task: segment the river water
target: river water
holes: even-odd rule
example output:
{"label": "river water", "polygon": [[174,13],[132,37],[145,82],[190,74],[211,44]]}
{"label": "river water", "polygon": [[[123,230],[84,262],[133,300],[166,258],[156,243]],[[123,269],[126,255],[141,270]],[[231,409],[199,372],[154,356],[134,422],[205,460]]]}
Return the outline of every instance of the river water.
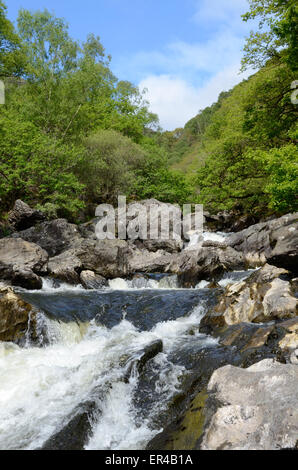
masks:
{"label": "river water", "polygon": [[[199,332],[200,322],[204,315],[215,303],[218,289],[208,289],[202,282],[194,289],[179,289],[175,276],[154,276],[140,276],[133,280],[115,279],[106,289],[86,291],[79,286],[74,287],[62,284],[57,289],[51,280],[45,280],[42,291],[21,291],[22,297],[33,304],[38,310],[39,344],[30,344],[29,336],[24,348],[11,343],[0,342],[0,449],[40,449],[54,435],[64,428],[85,403],[93,402],[88,432],[84,439],[84,449],[138,450],[144,449],[149,441],[173,419],[171,403],[181,392],[187,377],[200,368],[202,357],[216,353],[220,348],[216,340]],[[139,368],[138,362],[146,348],[159,339],[162,343],[162,350]],[[222,285],[246,277],[250,272],[233,272],[225,275],[221,281]]]}

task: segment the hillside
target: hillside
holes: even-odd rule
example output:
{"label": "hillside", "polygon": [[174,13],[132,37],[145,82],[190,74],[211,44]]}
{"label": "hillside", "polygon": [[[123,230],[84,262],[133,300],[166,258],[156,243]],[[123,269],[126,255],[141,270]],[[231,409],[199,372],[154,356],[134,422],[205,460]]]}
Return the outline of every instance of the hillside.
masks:
{"label": "hillside", "polygon": [[178,137],[168,150],[170,154],[171,167],[185,175],[190,176],[199,190],[199,200],[213,210],[232,209],[236,207],[242,211],[257,214],[283,213],[285,210],[297,210],[297,168],[298,154],[296,145],[297,141],[297,106],[291,102],[292,89],[291,85],[295,78],[295,74],[281,58],[274,58],[256,73],[236,86],[227,93],[222,93],[216,103],[202,111],[185,125],[178,135],[176,131],[172,133]]}

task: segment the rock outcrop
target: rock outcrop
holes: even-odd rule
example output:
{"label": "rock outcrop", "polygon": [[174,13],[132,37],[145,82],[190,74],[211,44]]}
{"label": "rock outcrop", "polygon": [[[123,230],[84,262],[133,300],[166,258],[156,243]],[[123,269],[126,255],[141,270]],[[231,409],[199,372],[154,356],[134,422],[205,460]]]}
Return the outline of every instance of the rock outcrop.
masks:
{"label": "rock outcrop", "polygon": [[214,372],[209,382],[207,391],[209,395],[205,407],[205,413],[206,417],[205,430],[200,449],[207,450],[266,450],[291,449],[297,448],[298,440],[298,397],[297,393],[298,373],[298,365],[278,363],[272,359],[266,359],[245,369],[240,368],[229,365],[223,367]]}
{"label": "rock outcrop", "polygon": [[33,243],[27,242],[19,238],[5,238],[0,240],[0,278],[3,279],[11,280],[12,284],[26,288],[31,289],[41,288],[42,283],[39,275],[46,274],[47,268],[48,254],[39,246]]}
{"label": "rock outcrop", "polygon": [[36,314],[32,306],[28,303],[24,301],[9,287],[0,287],[0,341],[21,343],[28,331],[29,325],[31,330],[29,333],[30,336],[35,336],[35,324]]}
{"label": "rock outcrop", "polygon": [[229,325],[245,322],[261,322],[279,319],[294,318],[297,314],[297,301],[292,290],[290,282],[279,277],[287,274],[287,271],[266,264],[262,269],[252,274],[247,280],[235,283],[227,287],[216,310],[216,314],[213,317],[219,321],[218,317],[222,316],[226,324]]}
{"label": "rock outcrop", "polygon": [[298,213],[286,215],[277,219],[253,225],[246,229],[237,233],[231,234],[226,241],[228,245],[241,252],[245,255],[246,260],[248,264],[258,266],[267,262],[276,266],[284,268],[293,272],[297,272],[298,248]]}
{"label": "rock outcrop", "polygon": [[82,271],[80,274],[80,281],[84,288],[87,289],[100,289],[106,286],[107,286],[107,280],[103,277],[91,271],[85,270],[87,271]]}
{"label": "rock outcrop", "polygon": [[208,278],[211,279],[221,274],[226,271],[230,271],[244,268],[244,262],[242,254],[229,247],[217,247],[207,246],[197,250],[191,250],[183,252],[174,256],[173,257],[167,270],[178,275],[183,285],[188,286],[194,285],[200,280]]}
{"label": "rock outcrop", "polygon": [[47,251],[47,252],[51,258],[70,248],[73,244],[73,243],[81,238],[78,228],[75,224],[68,223],[66,219],[56,219],[54,220],[40,223],[32,227],[14,234],[11,236],[17,238],[21,238],[26,241],[38,244],[42,248]]}
{"label": "rock outcrop", "polygon": [[33,226],[37,223],[45,220],[45,215],[41,212],[37,210],[32,209],[29,205],[20,200],[16,200],[13,209],[9,212],[8,217],[8,221],[10,225],[13,230],[24,230],[29,228]]}

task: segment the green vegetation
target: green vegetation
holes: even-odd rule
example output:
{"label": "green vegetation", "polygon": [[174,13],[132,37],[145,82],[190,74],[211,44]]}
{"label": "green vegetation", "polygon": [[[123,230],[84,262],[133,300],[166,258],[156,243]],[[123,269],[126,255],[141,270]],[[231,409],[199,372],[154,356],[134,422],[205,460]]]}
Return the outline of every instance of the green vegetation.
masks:
{"label": "green vegetation", "polygon": [[4,217],[16,199],[20,198],[51,216],[65,216],[73,220],[94,214],[94,206],[101,202],[115,202],[119,194],[125,194],[129,200],[155,197],[166,202],[178,203],[195,202],[203,203],[212,211],[237,208],[243,212],[264,215],[297,210],[297,106],[291,103],[291,84],[295,79],[297,48],[297,5],[293,0],[250,0],[250,10],[244,17],[245,21],[260,17],[260,28],[247,39],[242,67],[253,66],[261,70],[228,92],[221,93],[217,102],[201,111],[181,129],[163,132],[159,129],[157,116],[149,112],[143,92],[129,82],[119,81],[110,70],[110,57],[106,54],[99,37],[90,34],[83,44],[70,38],[67,23],[46,11],[31,12],[20,9],[16,30],[7,18],[5,4],[0,0],[0,77],[6,84],[6,105],[0,107],[0,216]]}
{"label": "green vegetation", "polygon": [[[179,136],[172,145],[173,167],[190,175],[197,173],[196,183],[200,191],[199,200],[212,211],[237,209],[242,212],[262,216],[274,213],[279,214],[298,210],[297,196],[298,192],[297,166],[298,162],[297,137],[297,121],[298,107],[291,102],[291,84],[296,78],[296,64],[292,58],[297,55],[297,42],[293,38],[294,31],[297,31],[297,3],[290,1],[266,1],[250,0],[251,10],[244,17],[245,21],[260,16],[262,25],[268,26],[264,36],[257,32],[252,34],[247,40],[243,62],[243,66],[252,65],[257,68],[262,65],[257,73],[241,83],[225,94],[221,94],[217,103],[200,113],[179,132]],[[179,157],[179,161],[175,162],[177,149],[181,148],[181,141],[186,145]]]}
{"label": "green vegetation", "polygon": [[[157,116],[148,111],[148,105],[139,89],[129,82],[119,81],[110,71],[110,57],[106,55],[99,38],[90,34],[84,44],[75,41],[69,36],[68,27],[64,20],[55,17],[46,10],[33,13],[20,9],[16,31],[6,17],[6,7],[0,2],[1,22],[0,50],[1,78],[6,80],[6,105],[0,107],[0,198],[2,215],[10,208],[16,198],[21,198],[51,216],[66,216],[73,219],[103,201],[114,202],[118,194],[125,194],[130,198],[139,198],[148,195],[174,200],[191,199],[188,186],[185,191],[185,179],[169,169],[167,153],[160,148],[154,137],[158,122]],[[152,177],[150,186],[143,186]]]}

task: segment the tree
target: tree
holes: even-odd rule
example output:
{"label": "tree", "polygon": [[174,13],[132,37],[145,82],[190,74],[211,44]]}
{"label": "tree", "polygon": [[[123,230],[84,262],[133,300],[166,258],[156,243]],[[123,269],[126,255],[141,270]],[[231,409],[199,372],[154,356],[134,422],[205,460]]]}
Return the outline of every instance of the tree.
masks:
{"label": "tree", "polygon": [[22,51],[21,42],[19,37],[16,33],[12,24],[6,17],[6,11],[7,9],[4,3],[0,0],[0,77],[8,77],[14,75],[21,75],[24,65],[24,57]]}
{"label": "tree", "polygon": [[297,66],[298,46],[297,42],[298,32],[298,5],[296,0],[249,0],[250,10],[243,17],[244,21],[254,20],[259,17],[259,30],[251,33],[244,48],[245,55],[242,61],[242,68],[245,69],[249,67],[258,68],[264,66],[267,60],[278,57],[283,59],[292,70],[297,70]]}
{"label": "tree", "polygon": [[141,166],[142,162],[145,158],[145,154],[144,150],[130,139],[113,130],[102,130],[88,136],[84,142],[84,157],[77,166],[76,172],[80,180],[86,185],[85,197],[86,203],[98,203],[101,201],[113,203],[117,201],[117,196],[122,194],[130,196],[135,178],[135,170]]}

